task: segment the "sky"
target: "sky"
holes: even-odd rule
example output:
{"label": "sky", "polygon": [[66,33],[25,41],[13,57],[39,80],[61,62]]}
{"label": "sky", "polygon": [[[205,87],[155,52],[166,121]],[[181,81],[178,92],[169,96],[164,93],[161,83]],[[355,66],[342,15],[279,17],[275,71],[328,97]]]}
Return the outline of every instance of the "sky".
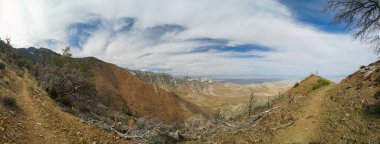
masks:
{"label": "sky", "polygon": [[324,0],[159,0],[80,0],[32,0],[0,0],[0,37],[10,36],[13,47],[43,47],[59,52],[66,46],[71,46],[74,57],[85,57],[90,56],[131,69],[170,73],[176,75],[203,76],[290,76],[303,76],[317,72],[323,76],[345,76],[354,72],[362,65],[366,65],[377,60],[377,56],[369,46],[353,39],[351,35],[354,31],[346,30],[343,25],[330,25],[331,14],[320,12]]}

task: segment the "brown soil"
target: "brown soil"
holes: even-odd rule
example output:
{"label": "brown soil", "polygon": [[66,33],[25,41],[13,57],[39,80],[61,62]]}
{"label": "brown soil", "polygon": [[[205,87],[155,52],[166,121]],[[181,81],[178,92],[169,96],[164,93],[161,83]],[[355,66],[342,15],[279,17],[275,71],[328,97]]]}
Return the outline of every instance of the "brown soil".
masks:
{"label": "brown soil", "polygon": [[[94,125],[88,125],[82,124],[78,118],[68,113],[62,111],[62,109],[46,95],[46,93],[37,86],[36,81],[31,78],[28,74],[16,74],[13,70],[9,70],[2,74],[2,84],[0,88],[1,92],[0,98],[9,97],[15,98],[17,102],[17,106],[13,107],[6,106],[3,104],[0,105],[0,143],[132,143],[124,139],[120,138],[115,134],[100,129]],[[5,80],[9,84],[3,84]]]}
{"label": "brown soil", "polygon": [[150,117],[165,123],[182,122],[191,117],[197,115],[201,115],[206,118],[210,117],[202,109],[184,100],[173,93],[168,92],[153,84],[146,83],[134,76],[128,71],[115,65],[103,62],[94,58],[83,59],[92,66],[95,73],[95,83],[97,91],[103,101],[115,110],[122,108],[128,109],[133,115]]}
{"label": "brown soil", "polygon": [[317,132],[321,122],[321,115],[323,115],[322,108],[323,104],[326,100],[327,99],[326,94],[327,91],[333,87],[332,85],[325,87],[309,96],[304,102],[305,106],[301,108],[299,113],[295,116],[296,120],[292,126],[290,127],[279,130],[275,135],[274,139],[274,143],[308,143],[313,142],[318,135]]}

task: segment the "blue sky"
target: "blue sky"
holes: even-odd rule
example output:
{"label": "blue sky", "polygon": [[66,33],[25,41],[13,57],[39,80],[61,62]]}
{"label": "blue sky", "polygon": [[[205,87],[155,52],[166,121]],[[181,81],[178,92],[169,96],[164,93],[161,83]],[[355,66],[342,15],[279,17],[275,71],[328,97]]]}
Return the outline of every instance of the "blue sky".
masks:
{"label": "blue sky", "polygon": [[345,27],[343,24],[331,24],[331,19],[333,18],[333,14],[329,13],[323,12],[323,8],[325,0],[281,0],[282,3],[288,7],[295,16],[296,19],[303,23],[314,26],[315,27],[325,31],[339,33],[347,33],[349,32]]}
{"label": "blue sky", "polygon": [[165,72],[177,75],[191,75],[195,76],[210,75],[246,76],[263,75],[293,75],[304,76],[316,71],[325,76],[338,76],[347,75],[357,70],[360,65],[364,65],[376,61],[376,56],[368,46],[352,39],[351,35],[352,31],[345,30],[343,25],[330,25],[331,14],[321,12],[323,0],[259,0],[255,1],[247,0],[237,0],[233,1],[223,0],[164,0],[160,1],[150,0],[117,0],[111,3],[105,0],[92,1],[88,0],[80,1],[69,0],[60,2],[44,0],[31,1],[21,0],[0,0],[0,36],[11,36],[15,47],[46,47],[58,52],[67,45],[71,46],[75,57],[93,56],[108,62],[132,69],[145,70],[150,70],[158,72]]}

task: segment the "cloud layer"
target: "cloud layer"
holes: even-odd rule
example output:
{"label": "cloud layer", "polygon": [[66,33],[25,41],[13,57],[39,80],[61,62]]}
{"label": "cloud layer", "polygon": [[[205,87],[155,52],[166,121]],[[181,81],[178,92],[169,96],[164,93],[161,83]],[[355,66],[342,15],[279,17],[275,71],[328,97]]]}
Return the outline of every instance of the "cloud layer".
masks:
{"label": "cloud layer", "polygon": [[323,75],[343,75],[351,73],[360,66],[375,61],[375,56],[371,50],[357,41],[353,41],[349,34],[328,32],[300,21],[290,8],[276,0],[259,0],[255,1],[245,0],[206,0],[161,0],[131,0],[109,1],[103,0],[81,1],[69,0],[65,1],[49,0],[26,1],[22,0],[0,0],[0,36],[9,35],[12,39],[15,47],[47,47],[59,52],[62,47],[69,45],[73,47],[75,56],[94,56],[109,62],[133,69],[161,71],[181,75],[306,75],[312,72],[318,71]]}

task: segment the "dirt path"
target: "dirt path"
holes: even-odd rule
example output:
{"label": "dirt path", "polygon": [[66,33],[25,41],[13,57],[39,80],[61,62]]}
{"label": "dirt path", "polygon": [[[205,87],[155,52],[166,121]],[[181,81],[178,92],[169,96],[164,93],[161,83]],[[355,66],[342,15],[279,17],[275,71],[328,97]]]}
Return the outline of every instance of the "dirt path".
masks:
{"label": "dirt path", "polygon": [[25,120],[28,141],[31,143],[37,143],[42,141],[49,142],[69,143],[69,142],[63,133],[54,129],[50,128],[52,124],[46,119],[46,113],[43,112],[40,107],[41,101],[37,100],[39,99],[34,99],[30,92],[29,93],[30,88],[28,84],[31,82],[29,81],[24,81],[26,80],[20,82],[19,101],[21,107],[24,111],[26,119]]}
{"label": "dirt path", "polygon": [[[15,78],[13,82],[16,88],[14,91],[16,100],[20,110],[20,113],[16,115],[18,116],[13,118],[20,126],[6,126],[0,127],[0,131],[8,131],[8,128],[21,129],[23,130],[15,130],[22,139],[15,139],[9,138],[15,143],[44,143],[48,144],[52,143],[56,144],[67,143],[133,143],[125,139],[120,138],[115,134],[109,131],[105,131],[94,125],[88,125],[81,123],[79,118],[69,113],[63,111],[54,101],[49,98],[43,90],[38,87],[36,81],[26,74],[22,77],[18,77],[12,73],[10,75]],[[3,141],[10,141],[8,138]],[[0,120],[5,120],[4,116]],[[2,141],[2,137],[0,137],[0,141]],[[8,122],[4,124],[10,123]]]}
{"label": "dirt path", "polygon": [[278,131],[279,132],[275,135],[274,142],[279,143],[295,143],[306,144],[314,141],[313,137],[314,138],[317,133],[317,129],[319,125],[322,112],[321,113],[323,103],[326,98],[325,96],[327,91],[332,88],[333,85],[331,85],[326,87],[322,88],[318,91],[310,95],[306,102],[305,103],[305,104],[301,109],[296,116],[296,120],[292,126],[283,129]]}

